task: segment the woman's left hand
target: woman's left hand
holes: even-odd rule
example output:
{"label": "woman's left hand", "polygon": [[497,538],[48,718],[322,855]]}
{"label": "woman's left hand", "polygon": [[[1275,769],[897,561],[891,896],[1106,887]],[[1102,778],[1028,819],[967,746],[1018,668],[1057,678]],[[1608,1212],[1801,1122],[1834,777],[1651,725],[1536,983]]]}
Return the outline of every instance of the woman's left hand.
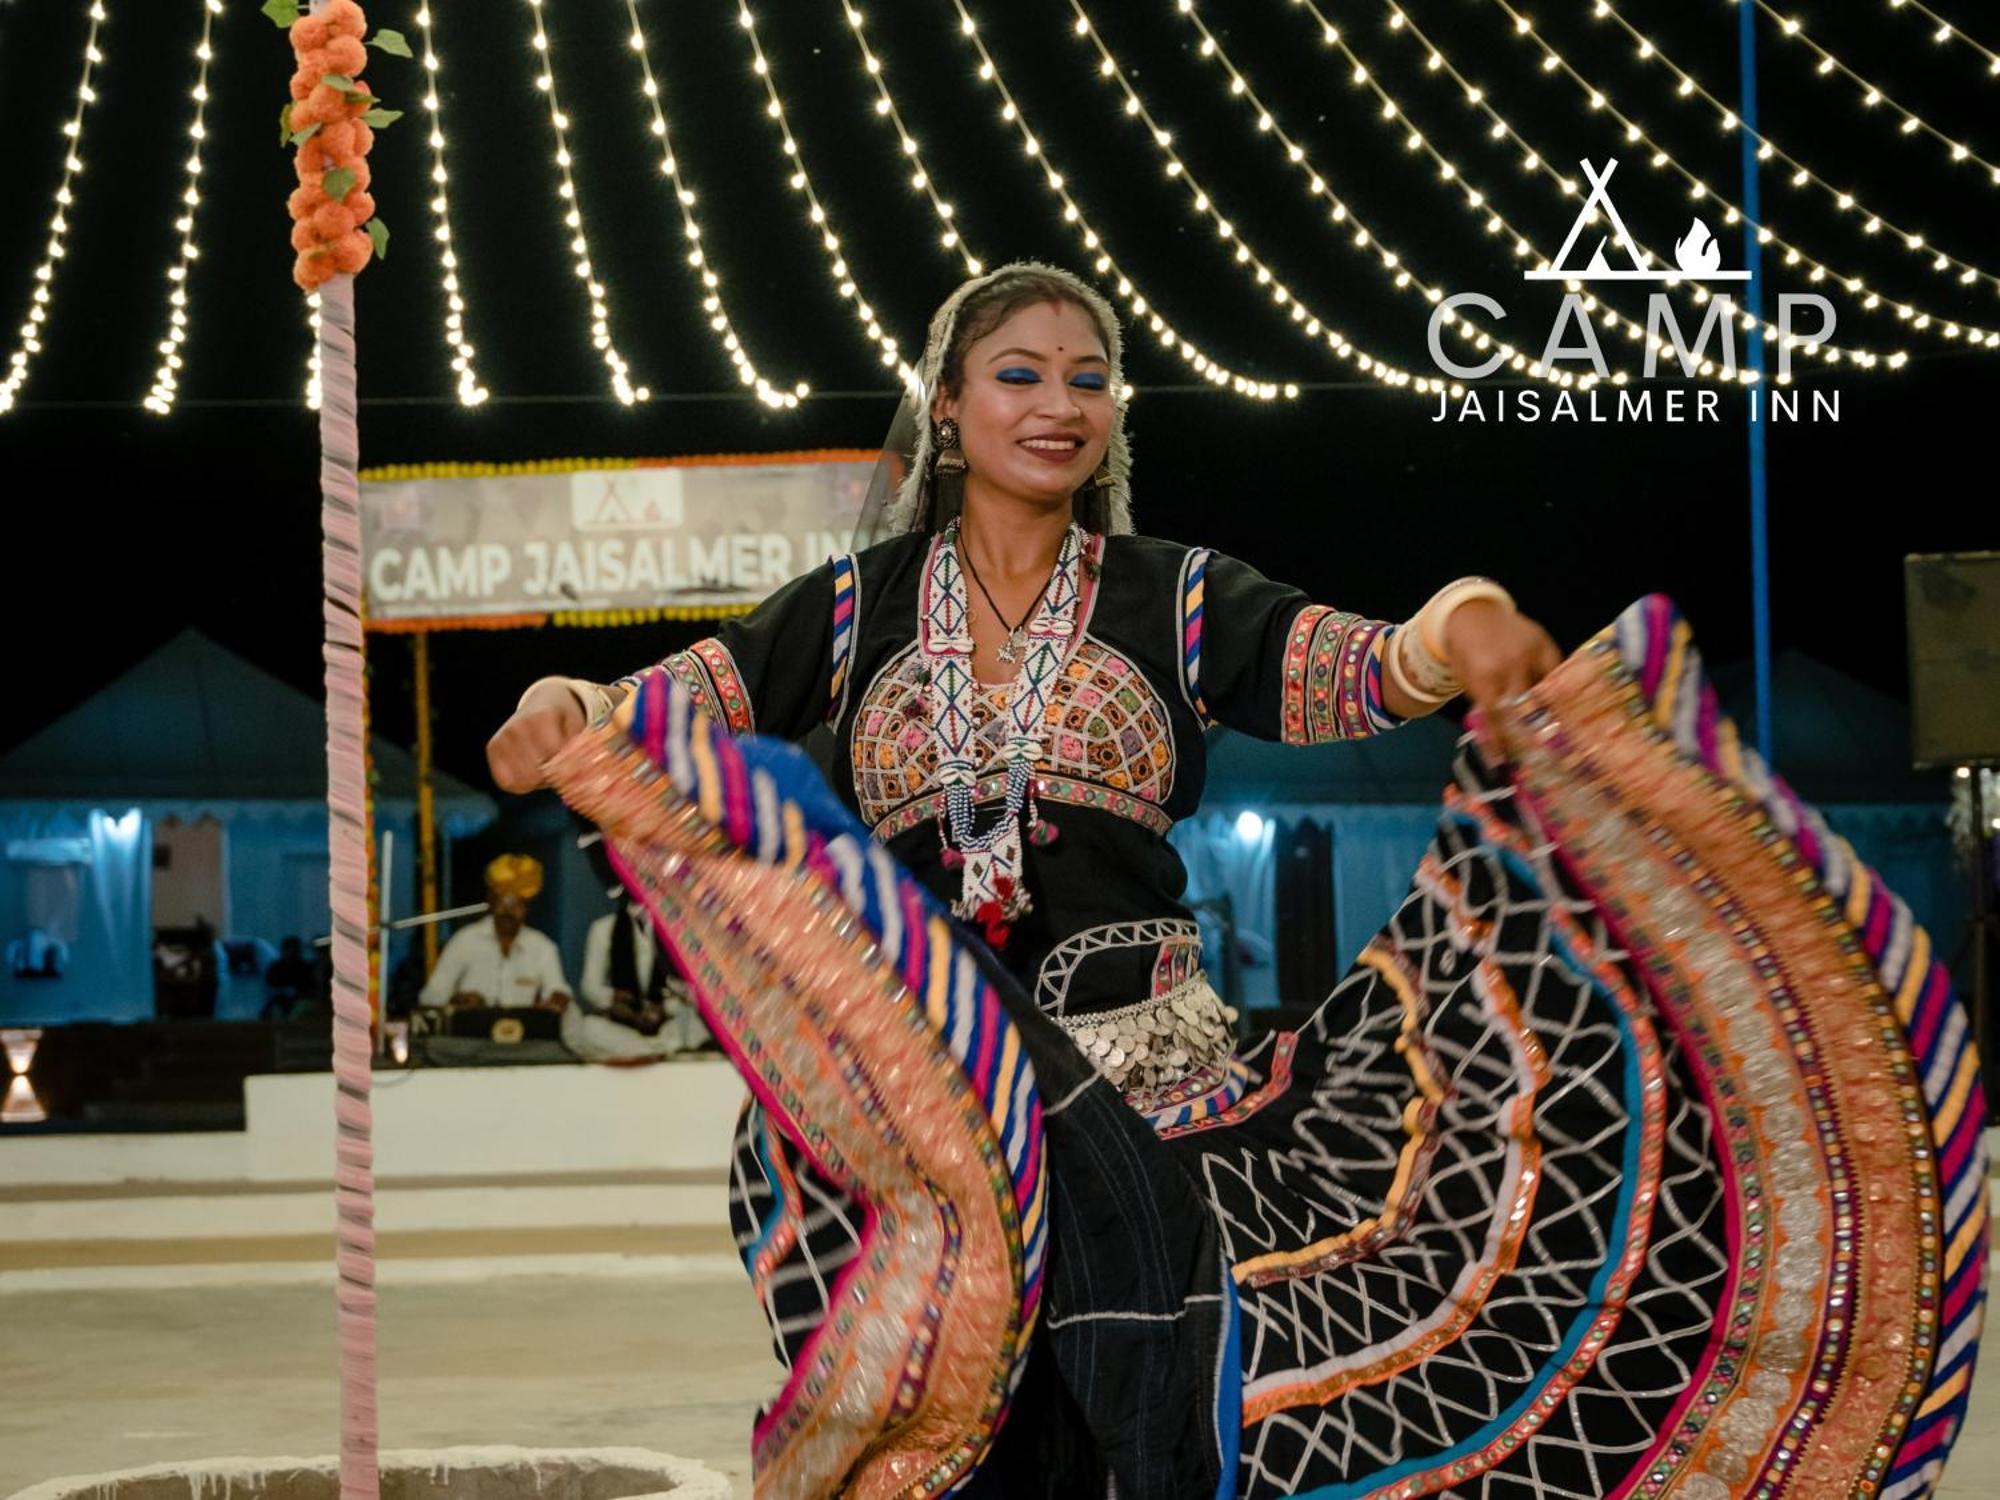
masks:
{"label": "woman's left hand", "polygon": [[1449,666],[1462,683],[1464,693],[1475,707],[1489,709],[1503,699],[1526,691],[1559,664],[1563,655],[1550,634],[1537,622],[1491,599],[1472,599],[1453,610],[1446,623],[1445,642]]}

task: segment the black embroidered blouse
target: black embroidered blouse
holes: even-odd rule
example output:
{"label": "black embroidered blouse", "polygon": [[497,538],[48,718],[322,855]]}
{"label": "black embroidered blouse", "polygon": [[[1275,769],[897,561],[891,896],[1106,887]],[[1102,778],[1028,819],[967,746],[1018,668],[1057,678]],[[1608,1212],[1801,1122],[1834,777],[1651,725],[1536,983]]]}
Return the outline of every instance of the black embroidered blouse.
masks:
{"label": "black embroidered blouse", "polygon": [[[1049,700],[1047,737],[1034,782],[1043,820],[1059,830],[1054,842],[1023,847],[1031,909],[1016,922],[1001,958],[1051,1015],[1075,1015],[1142,1002],[1191,977],[1200,966],[1199,932],[1182,900],[1187,875],[1166,831],[1198,808],[1204,784],[1203,730],[1216,725],[1297,745],[1372,734],[1399,723],[1381,701],[1382,652],[1394,627],[1323,606],[1232,558],[1151,537],[1121,535],[1091,539],[1071,646]],[[948,905],[959,876],[940,862],[942,801],[918,630],[921,586],[934,538],[912,533],[835,559],[788,582],[751,612],[662,663],[730,731],[801,738],[824,721],[835,733],[834,789],[881,842]],[[980,685],[974,707],[981,758],[974,799],[985,819],[1001,801],[1007,685]]]}

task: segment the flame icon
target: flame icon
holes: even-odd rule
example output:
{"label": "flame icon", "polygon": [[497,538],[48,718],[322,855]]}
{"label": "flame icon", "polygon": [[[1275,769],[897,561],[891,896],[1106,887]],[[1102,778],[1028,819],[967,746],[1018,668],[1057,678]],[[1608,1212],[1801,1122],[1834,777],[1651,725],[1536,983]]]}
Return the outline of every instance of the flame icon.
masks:
{"label": "flame icon", "polygon": [[1719,245],[1705,224],[1699,217],[1694,217],[1688,231],[1674,246],[1675,261],[1682,272],[1697,276],[1714,273],[1720,268],[1721,254]]}

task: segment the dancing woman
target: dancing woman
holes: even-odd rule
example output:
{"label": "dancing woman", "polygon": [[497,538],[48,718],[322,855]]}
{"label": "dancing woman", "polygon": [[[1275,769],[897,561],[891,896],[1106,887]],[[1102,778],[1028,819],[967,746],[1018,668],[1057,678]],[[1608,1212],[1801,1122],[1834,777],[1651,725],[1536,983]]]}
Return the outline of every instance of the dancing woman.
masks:
{"label": "dancing woman", "polygon": [[[1109,305],[1066,272],[1017,264],[964,284],[932,320],[912,459],[888,510],[889,539],[801,576],[714,636],[621,683],[537,682],[488,747],[495,778],[511,791],[552,783],[599,824],[753,1093],[736,1129],[731,1221],[789,1375],[754,1434],[760,1494],[1230,1496],[1923,1494],[1965,1408],[1985,1257],[1975,1074],[1962,1017],[1909,914],[1734,737],[1670,604],[1645,599],[1570,659],[1488,579],[1451,583],[1402,626],[1339,612],[1222,555],[1132,534],[1119,331]],[[1465,693],[1476,708],[1432,842],[1404,904],[1306,1026],[1237,1051],[1229,1013],[1208,983],[1168,829],[1199,806],[1208,725],[1300,744],[1381,733]],[[833,727],[832,789],[785,740]]]}

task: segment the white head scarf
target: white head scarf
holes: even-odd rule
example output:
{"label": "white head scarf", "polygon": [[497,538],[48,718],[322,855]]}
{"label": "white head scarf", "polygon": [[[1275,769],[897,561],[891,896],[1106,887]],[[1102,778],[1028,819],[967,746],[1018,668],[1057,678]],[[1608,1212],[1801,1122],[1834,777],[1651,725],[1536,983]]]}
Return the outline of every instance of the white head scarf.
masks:
{"label": "white head scarf", "polygon": [[[1032,301],[1054,296],[1087,309],[1105,340],[1114,409],[1110,438],[1095,481],[1103,499],[1104,530],[1115,534],[1132,532],[1130,489],[1131,454],[1125,428],[1126,405],[1123,399],[1122,338],[1117,316],[1108,301],[1074,274],[1043,262],[1013,262],[960,284],[933,315],[919,372],[920,390],[907,394],[890,435],[897,462],[878,465],[878,485],[895,484],[894,498],[887,498],[880,533],[885,536],[934,527],[936,445],[930,413],[967,303],[990,292],[1004,298],[1012,282]],[[900,429],[914,428],[914,447],[897,440]],[[899,460],[904,452],[911,454],[907,466]]]}

